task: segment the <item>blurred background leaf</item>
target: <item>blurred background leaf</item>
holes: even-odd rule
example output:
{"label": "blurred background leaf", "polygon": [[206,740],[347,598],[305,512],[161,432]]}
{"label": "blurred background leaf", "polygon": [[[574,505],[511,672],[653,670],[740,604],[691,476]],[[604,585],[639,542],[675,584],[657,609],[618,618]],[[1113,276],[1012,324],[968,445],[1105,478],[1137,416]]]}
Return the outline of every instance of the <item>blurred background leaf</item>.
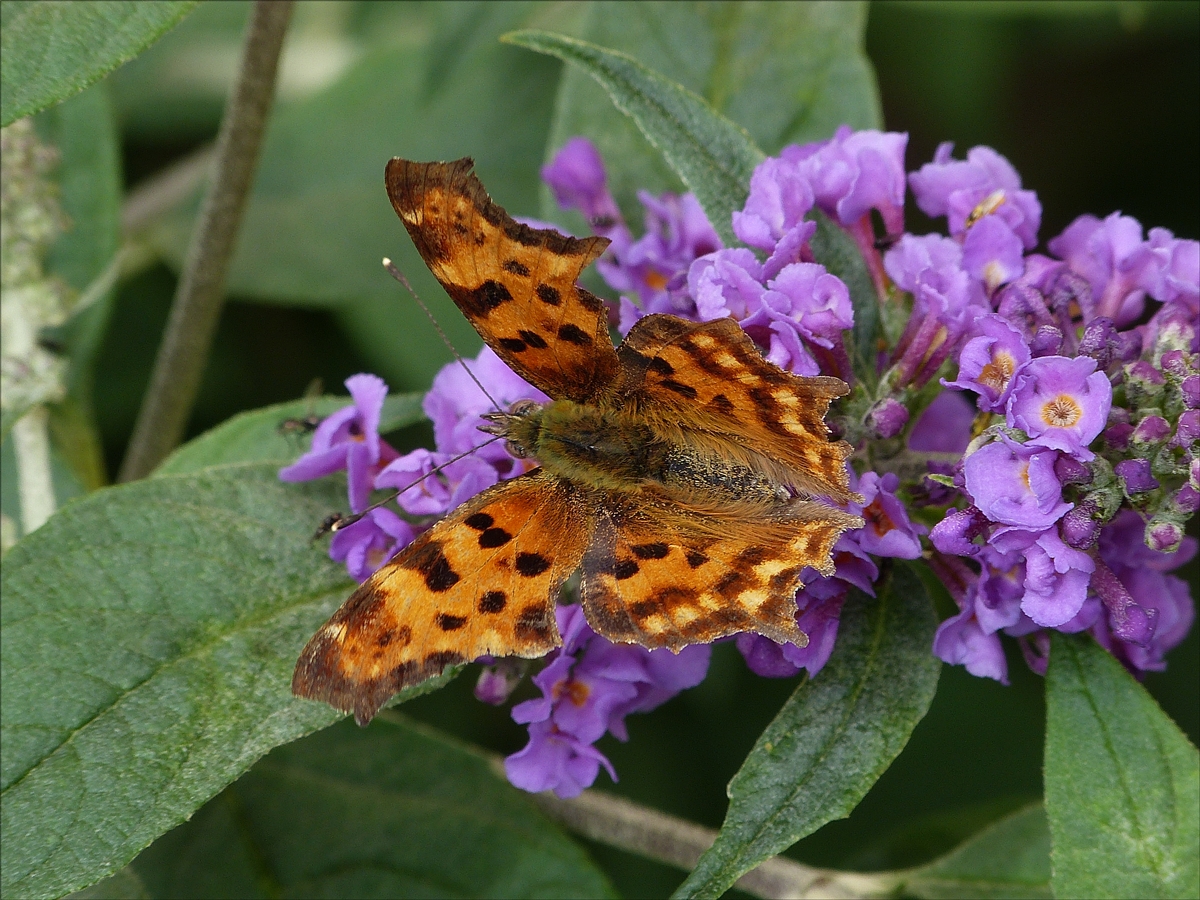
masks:
{"label": "blurred background leaf", "polygon": [[198,0],[162,0],[153,4],[123,0],[107,0],[92,3],[13,1],[0,8],[0,33],[2,40],[0,83],[0,126],[67,99],[139,53],[186,16]]}
{"label": "blurred background leaf", "polygon": [[108,890],[87,892],[90,897],[119,896],[129,883],[137,883],[146,898],[392,897],[570,898],[614,896],[607,880],[581,850],[544,817],[528,797],[502,780],[484,759],[387,711],[361,731],[348,721],[273,751],[194,816],[141,854]]}

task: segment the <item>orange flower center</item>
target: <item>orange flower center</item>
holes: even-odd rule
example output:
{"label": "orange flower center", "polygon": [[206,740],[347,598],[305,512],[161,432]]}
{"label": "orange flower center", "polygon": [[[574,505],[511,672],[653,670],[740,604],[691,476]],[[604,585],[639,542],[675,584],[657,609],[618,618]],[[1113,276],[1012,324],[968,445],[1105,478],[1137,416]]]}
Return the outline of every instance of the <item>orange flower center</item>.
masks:
{"label": "orange flower center", "polygon": [[645,277],[646,284],[653,290],[662,290],[667,286],[668,279],[664,274],[654,271],[648,273]]}
{"label": "orange flower center", "polygon": [[1074,425],[1081,419],[1083,410],[1069,394],[1061,394],[1042,405],[1040,412],[1042,420],[1048,427],[1068,428]]}
{"label": "orange flower center", "polygon": [[1000,393],[1005,389],[1015,369],[1015,360],[1008,351],[1000,351],[994,355],[991,361],[983,367],[977,379],[980,383]]}
{"label": "orange flower center", "polygon": [[575,680],[564,680],[555,684],[553,692],[554,699],[558,700],[564,697],[575,706],[582,707],[590,695],[590,689],[586,684]]}
{"label": "orange flower center", "polygon": [[867,524],[877,536],[882,536],[895,528],[894,522],[883,509],[878,498],[863,510],[862,514]]}

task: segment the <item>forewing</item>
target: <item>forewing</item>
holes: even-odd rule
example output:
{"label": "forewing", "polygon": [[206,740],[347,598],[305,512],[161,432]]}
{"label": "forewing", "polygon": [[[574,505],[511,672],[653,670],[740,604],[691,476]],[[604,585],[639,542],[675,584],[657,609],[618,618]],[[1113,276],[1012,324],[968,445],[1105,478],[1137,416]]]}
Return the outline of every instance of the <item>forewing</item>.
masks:
{"label": "forewing", "polygon": [[848,392],[847,384],[835,377],[798,377],[765,360],[754,344],[731,317],[698,324],[668,315],[648,315],[637,322],[618,350],[621,371],[607,402],[628,409],[664,432],[683,430],[706,435],[728,446],[732,452],[747,450],[776,462],[788,470],[792,484],[806,493],[843,503],[851,499],[845,462],[852,449],[846,442],[831,442],[824,418],[831,400]]}
{"label": "forewing", "polygon": [[453,664],[471,661],[483,655],[537,657],[562,644],[553,614],[560,586],[578,565],[589,539],[591,518],[585,498],[576,497],[570,486],[539,471],[492,487],[461,506],[433,526],[363,583],[308,643],[298,661],[293,678],[293,693],[353,712],[359,724],[365,724],[395,692],[428,679]]}
{"label": "forewing", "polygon": [[585,401],[610,384],[618,365],[608,330],[607,311],[601,300],[575,284],[583,269],[601,254],[609,242],[601,237],[578,239],[520,224],[492,201],[472,171],[470,158],[448,163],[419,163],[393,158],[386,167],[386,187],[393,205],[427,265],[483,339],[517,373],[552,397]]}
{"label": "forewing", "polygon": [[583,561],[582,604],[591,627],[609,640],[677,650],[691,643],[705,643],[739,632],[755,632],[780,643],[807,644],[807,637],[797,628],[795,596],[805,565],[832,574],[831,550],[841,531],[861,525],[861,520],[819,504],[797,501],[788,513],[771,522],[747,523],[700,522],[669,511],[642,512],[615,499],[604,507]]}

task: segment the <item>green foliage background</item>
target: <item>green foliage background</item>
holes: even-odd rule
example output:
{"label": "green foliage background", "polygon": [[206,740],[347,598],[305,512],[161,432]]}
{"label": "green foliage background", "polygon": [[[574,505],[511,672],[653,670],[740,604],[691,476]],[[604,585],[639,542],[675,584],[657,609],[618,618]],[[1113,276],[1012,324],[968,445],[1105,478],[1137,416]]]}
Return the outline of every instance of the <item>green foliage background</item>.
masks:
{"label": "green foliage background", "polygon": [[[83,499],[5,561],[6,586],[36,602],[5,605],[5,681],[21,678],[20,629],[34,628],[65,655],[87,638],[88,611],[104,593],[141,638],[137,653],[30,690],[54,713],[34,731],[5,732],[5,772],[51,747],[69,746],[55,765],[136,772],[138,764],[109,757],[120,746],[158,754],[140,776],[169,787],[188,760],[163,763],[208,716],[233,732],[271,723],[230,748],[225,770],[206,770],[186,782],[200,803],[264,750],[334,721],[334,714],[256,695],[254,677],[291,667],[286,650],[345,595],[345,577],[304,539],[336,501],[337,485],[297,491],[274,484],[269,460],[296,454],[273,424],[308,410],[299,398],[314,376],[336,393],[346,375],[367,369],[384,375],[396,395],[422,391],[448,357],[423,317],[378,266],[383,254],[397,259],[463,355],[480,342],[425,270],[386,201],[381,178],[386,158],[476,158],[481,179],[510,213],[552,219],[582,234],[583,223],[557,212],[538,180],[538,166],[571,134],[588,133],[600,144],[627,215],[636,189],[681,189],[673,170],[585,72],[497,38],[519,28],[558,32],[624,51],[705,98],[769,154],[785,143],[825,138],[839,123],[910,131],[908,167],[928,159],[940,140],[988,144],[1007,156],[1044,203],[1043,239],[1080,214],[1119,210],[1187,237],[1199,235],[1200,5],[1186,4],[843,4],[301,3],[292,24],[276,105],[230,281],[230,298],[189,435],[195,437],[241,411],[292,402],[233,422],[176,454],[159,477],[127,490],[115,506],[102,492]],[[472,698],[471,671],[361,733],[345,723],[274,751],[91,896],[354,895],[377,875],[390,893],[667,896],[682,880],[676,870],[564,834],[488,773],[485,761],[455,741],[506,754],[524,745],[525,730]],[[881,735],[904,749],[847,818],[828,823],[786,852],[809,864],[863,870],[927,865],[906,882],[914,896],[1047,894],[1042,769],[1047,717],[1043,683],[1014,655],[1009,688],[943,666],[929,710],[908,736]],[[246,21],[245,3],[201,4],[139,57],[37,117],[41,133],[61,146],[63,203],[77,226],[56,248],[50,267],[80,291],[104,268],[122,239],[115,216],[122,197],[214,137]],[[86,435],[94,422],[100,441],[64,440],[56,472],[63,498],[82,493],[115,472],[145,386],[199,198],[196,192],[134,234],[146,264],[64,333],[72,352],[71,401],[55,414],[59,434]],[[726,784],[762,744],[797,683],[753,677],[729,644],[716,647],[709,679],[652,714],[630,720],[631,742],[602,741],[622,780],[599,787],[716,829],[727,812]],[[170,524],[184,516],[226,533],[229,545],[204,562],[205,595],[172,602],[188,616],[161,621],[147,605],[172,584],[138,585],[140,574],[198,565]],[[1145,687],[1195,744],[1200,733],[1200,642],[1195,628],[1164,674],[1149,674]],[[1162,728],[1146,698],[1078,646],[1062,685],[1107,683],[1116,727]],[[466,849],[477,796],[485,796],[505,880]],[[1105,728],[1062,703],[1051,708],[1048,752],[1071,752],[1071,728]],[[1095,861],[1055,856],[1059,896],[1094,892]],[[389,407],[398,448],[429,442],[408,397]],[[139,817],[119,804],[127,785],[111,785],[90,799],[118,832]],[[78,884],[6,881],[5,896],[56,895]],[[417,846],[395,825],[402,814],[442,829]],[[1089,793],[1091,782],[1046,779],[1047,798]],[[779,852],[807,830],[795,818],[759,855]],[[4,512],[13,515],[11,444],[3,444]],[[63,850],[102,859],[108,838],[102,833]],[[231,680],[222,652],[260,665]],[[145,842],[178,820],[144,815]],[[13,95],[6,42],[5,111],[32,101]],[[139,14],[140,4],[114,4],[110,26]],[[1141,788],[1171,792],[1171,764]],[[984,885],[987,861],[1011,855],[1013,863]],[[1112,808],[1102,814],[1142,821],[1152,810]],[[954,607],[936,585],[928,585],[941,618]],[[24,5],[5,2],[5,42],[16,15]],[[56,568],[31,570],[40,546]],[[894,638],[926,646],[931,619],[921,633]],[[909,230],[932,230],[910,208]],[[119,61],[146,44],[112,49]],[[55,780],[37,802],[54,804]],[[1107,762],[1088,760],[1098,782]]]}

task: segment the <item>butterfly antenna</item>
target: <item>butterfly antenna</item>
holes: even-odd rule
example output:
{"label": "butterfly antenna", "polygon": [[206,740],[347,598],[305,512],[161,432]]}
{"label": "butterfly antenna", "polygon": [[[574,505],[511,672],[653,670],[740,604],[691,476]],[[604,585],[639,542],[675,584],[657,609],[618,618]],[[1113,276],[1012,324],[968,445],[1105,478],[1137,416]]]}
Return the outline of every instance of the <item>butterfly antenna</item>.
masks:
{"label": "butterfly antenna", "polygon": [[388,496],[373,504],[359,513],[347,516],[336,513],[330,515],[322,522],[312,539],[316,540],[328,533],[333,533],[359,521],[369,513],[391,502],[410,489],[420,484],[428,478],[441,472],[448,466],[501,439],[501,435],[490,438],[462,453],[458,454],[435,467],[427,473],[404,487],[396,490]]}
{"label": "butterfly antenna", "polygon": [[428,307],[419,297],[403,273],[393,262],[390,258],[384,257],[382,261],[385,268],[391,276],[405,287],[426,315],[446,346],[468,375],[492,405],[496,411],[501,411],[500,406],[471,370],[445,334],[440,325]]}

